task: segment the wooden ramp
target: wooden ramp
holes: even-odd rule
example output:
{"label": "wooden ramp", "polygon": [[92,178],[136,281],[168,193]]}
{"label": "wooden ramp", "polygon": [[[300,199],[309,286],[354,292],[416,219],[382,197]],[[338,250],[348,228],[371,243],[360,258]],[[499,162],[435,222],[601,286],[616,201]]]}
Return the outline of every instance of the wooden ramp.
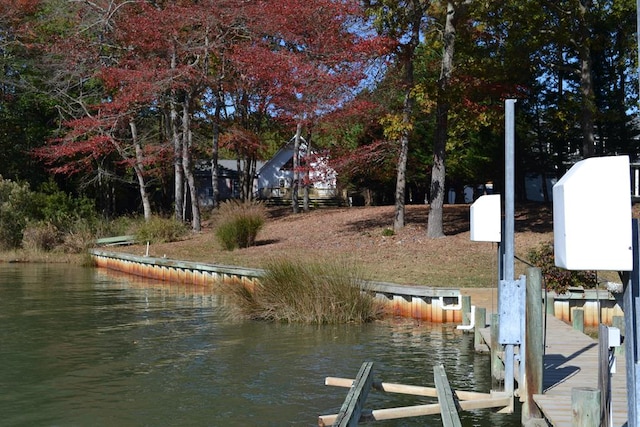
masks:
{"label": "wooden ramp", "polygon": [[[574,387],[598,388],[598,373],[599,355],[598,342],[586,335],[574,329],[563,321],[548,315],[547,320],[546,344],[544,360],[544,369],[543,394],[534,396],[534,400],[551,426],[558,427],[572,427],[572,409],[571,394]],[[626,426],[627,418],[626,377],[625,360],[624,353],[616,358],[616,374],[613,374],[611,386],[612,398],[613,426],[618,427]],[[483,338],[486,342],[490,342],[490,329],[485,327],[482,331]],[[518,369],[513,373],[517,375]]]}
{"label": "wooden ramp", "polygon": [[[544,360],[544,393],[540,395],[534,395],[534,399],[551,425],[558,427],[572,427],[572,420],[571,393],[573,387],[598,387],[598,369],[599,357],[598,342],[573,328],[557,318],[550,316],[547,319],[546,349]],[[618,427],[624,426],[627,421],[627,400],[625,358],[623,353],[616,359],[616,373],[612,375],[612,398],[613,426]]]}

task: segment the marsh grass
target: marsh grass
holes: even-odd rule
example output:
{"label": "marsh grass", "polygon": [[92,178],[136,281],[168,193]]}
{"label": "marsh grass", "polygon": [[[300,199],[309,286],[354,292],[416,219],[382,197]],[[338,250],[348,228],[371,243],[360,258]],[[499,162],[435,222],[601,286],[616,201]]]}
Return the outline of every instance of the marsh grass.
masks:
{"label": "marsh grass", "polygon": [[265,274],[260,280],[260,284],[251,292],[242,286],[227,288],[227,294],[231,296],[230,301],[236,308],[239,315],[257,320],[274,321],[292,323],[321,324],[365,323],[382,317],[383,309],[373,296],[361,290],[363,281],[362,274],[350,266],[333,263],[303,263],[290,260],[279,260],[269,262],[265,269]]}

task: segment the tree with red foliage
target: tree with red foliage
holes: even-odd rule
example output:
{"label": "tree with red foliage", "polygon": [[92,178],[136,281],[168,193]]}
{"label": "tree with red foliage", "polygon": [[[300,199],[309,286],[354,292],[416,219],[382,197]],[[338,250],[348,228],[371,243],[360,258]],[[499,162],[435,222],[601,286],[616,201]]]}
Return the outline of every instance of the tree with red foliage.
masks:
{"label": "tree with red foliage", "polygon": [[[298,211],[298,185],[309,181],[300,178],[301,173],[306,175],[305,167],[301,166],[299,156],[302,132],[305,126],[309,135],[318,118],[344,105],[365,77],[364,69],[372,57],[377,57],[386,47],[385,40],[358,31],[364,12],[357,1],[320,0],[315,2],[300,0],[264,0],[253,3],[254,10],[247,14],[252,17],[248,24],[255,35],[250,45],[243,45],[235,54],[234,59],[246,76],[261,87],[268,87],[269,108],[281,119],[295,124],[292,206],[294,212]],[[305,191],[305,207],[308,207],[308,191]],[[311,142],[308,136],[307,151]]]}
{"label": "tree with red foliage", "polygon": [[[88,165],[98,156],[119,154],[127,163],[131,152],[137,155],[133,163],[143,199],[145,190],[144,176],[149,165],[161,166],[158,154],[173,150],[175,217],[182,221],[186,198],[183,193],[185,180],[190,193],[192,228],[200,230],[198,199],[192,168],[191,151],[193,142],[192,120],[201,97],[215,79],[214,68],[222,46],[227,46],[227,39],[237,26],[238,1],[192,1],[170,2],[161,5],[148,1],[123,1],[103,0],[76,4],[70,19],[70,33],[61,35],[45,48],[63,62],[65,69],[84,69],[81,79],[93,79],[102,92],[91,101],[83,101],[81,110],[73,112],[65,122],[70,131],[40,153],[51,160],[65,159],[67,165],[57,169],[60,173],[77,171],[73,163]],[[143,149],[139,139],[136,124],[147,122],[149,117],[154,117],[160,131],[145,140],[148,149]],[[112,129],[123,130],[121,123],[127,123],[130,132],[126,140],[120,138],[116,144]],[[147,203],[143,202],[148,217]]]}
{"label": "tree with red foliage", "polygon": [[[61,5],[54,0],[34,1],[33,15],[37,20],[24,33],[33,47],[40,49],[53,76],[51,91],[59,94],[62,127],[60,136],[38,152],[58,172],[68,174],[92,171],[99,174],[106,163],[133,170],[143,201],[145,217],[149,216],[148,180],[165,169],[168,157],[173,162],[175,218],[182,220],[186,201],[190,198],[192,228],[200,229],[199,209],[191,156],[194,142],[194,117],[209,114],[206,99],[214,99],[214,144],[212,156],[215,162],[222,109],[228,100],[236,99],[232,113],[241,118],[234,123],[244,129],[246,135],[259,135],[260,125],[268,115],[310,130],[318,117],[342,105],[363,78],[363,65],[380,45],[377,39],[367,37],[355,26],[361,14],[357,1],[262,0],[255,2],[236,0],[185,0],[162,2],[147,0],[103,0],[64,3],[52,21],[45,22],[46,11]],[[246,139],[231,131],[227,138],[239,144],[248,143]],[[185,186],[189,191],[189,198],[183,194]],[[246,153],[247,147],[235,151]]]}

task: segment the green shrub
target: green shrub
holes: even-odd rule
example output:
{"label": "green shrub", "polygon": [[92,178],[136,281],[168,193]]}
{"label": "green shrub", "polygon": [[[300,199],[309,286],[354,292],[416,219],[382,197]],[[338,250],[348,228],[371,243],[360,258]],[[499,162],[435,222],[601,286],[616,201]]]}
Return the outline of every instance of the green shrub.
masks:
{"label": "green shrub", "polygon": [[389,237],[394,235],[395,233],[393,229],[389,228],[385,228],[382,232],[382,236]]}
{"label": "green shrub", "polygon": [[[93,239],[86,234],[97,224],[97,215],[91,200],[83,197],[74,197],[59,190],[54,182],[45,183],[39,192],[32,192],[27,185],[5,180],[0,175],[0,249],[4,250],[15,249],[22,245],[25,249],[40,251],[49,251],[54,249],[65,242],[78,237],[78,224],[83,223],[83,239]],[[77,241],[73,246],[79,246]]]}
{"label": "green shrub", "polygon": [[60,190],[55,182],[51,181],[40,186],[39,190],[33,194],[33,200],[36,206],[34,214],[34,219],[50,222],[61,231],[66,233],[72,231],[80,219],[95,228],[98,221],[98,217],[93,200],[82,196],[73,196]]}
{"label": "green shrub", "polygon": [[243,315],[256,320],[277,321],[293,323],[322,324],[363,323],[380,318],[383,312],[382,307],[371,295],[362,291],[363,278],[358,269],[339,264],[307,264],[284,260],[270,262],[266,267],[264,276],[260,278],[260,284],[251,292],[242,286],[233,287],[233,301]]}
{"label": "green shrub", "polygon": [[141,221],[134,229],[133,235],[134,233],[137,240],[141,242],[162,243],[172,242],[180,240],[190,231],[186,224],[171,218],[165,218],[154,216],[147,221]]}
{"label": "green shrub", "polygon": [[33,194],[29,189],[28,184],[20,184],[10,180],[5,180],[0,175],[0,249],[5,250],[19,248],[23,239],[23,232],[30,218],[33,218],[34,205],[33,200]]}
{"label": "green shrub", "polygon": [[553,243],[547,242],[534,249],[529,252],[528,257],[529,261],[535,266],[540,268],[548,290],[552,290],[559,294],[565,293],[571,287],[582,286],[586,288],[591,288],[595,286],[596,274],[594,271],[571,271],[555,266],[554,252]]}
{"label": "green shrub", "polygon": [[264,225],[266,214],[263,204],[252,202],[228,201],[221,204],[218,214],[216,230],[216,237],[221,245],[226,250],[233,250],[237,248],[246,248],[255,245],[257,235]]}

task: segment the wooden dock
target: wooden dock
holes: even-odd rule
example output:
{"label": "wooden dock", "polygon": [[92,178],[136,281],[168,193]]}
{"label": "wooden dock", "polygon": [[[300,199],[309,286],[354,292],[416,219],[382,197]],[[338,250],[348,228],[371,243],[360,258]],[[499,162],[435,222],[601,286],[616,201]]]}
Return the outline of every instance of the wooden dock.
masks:
{"label": "wooden dock", "polygon": [[[551,425],[558,427],[572,427],[572,420],[571,393],[573,387],[598,387],[598,371],[599,355],[598,342],[568,325],[555,317],[549,316],[547,320],[546,350],[544,360],[544,393],[540,395],[534,395],[534,399]],[[612,375],[612,398],[613,426],[622,427],[627,421],[627,399],[625,359],[623,354],[616,358],[616,373]]]}
{"label": "wooden dock", "polygon": [[[545,349],[544,366],[543,394],[534,395],[534,400],[544,415],[549,425],[556,427],[572,427],[572,389],[576,387],[598,388],[598,370],[599,356],[598,341],[574,329],[563,321],[548,315]],[[622,353],[616,360],[616,373],[612,375],[611,385],[612,393],[613,426],[618,427],[625,426],[627,421],[627,399],[625,357]],[[489,329],[481,331],[486,342],[490,342]]]}

